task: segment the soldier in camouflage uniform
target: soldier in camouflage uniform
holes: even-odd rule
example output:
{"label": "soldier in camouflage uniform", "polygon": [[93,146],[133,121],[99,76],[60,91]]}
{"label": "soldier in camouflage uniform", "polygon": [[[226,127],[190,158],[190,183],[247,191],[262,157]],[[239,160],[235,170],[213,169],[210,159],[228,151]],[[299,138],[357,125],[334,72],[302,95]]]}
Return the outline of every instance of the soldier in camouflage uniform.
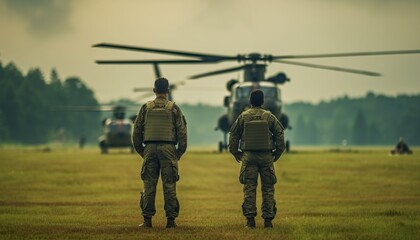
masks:
{"label": "soldier in camouflage uniform", "polygon": [[153,91],[156,93],[156,99],[145,104],[141,108],[134,123],[134,128],[132,137],[133,145],[138,154],[144,159],[141,171],[141,178],[144,184],[144,189],[141,193],[140,206],[144,220],[142,227],[152,227],[152,217],[156,214],[155,203],[156,187],[160,173],[162,178],[165,206],[164,204],[167,220],[166,228],[171,228],[176,227],[175,220],[179,213],[179,203],[176,194],[176,183],[179,179],[178,170],[178,161],[187,149],[187,131],[185,119],[179,107],[172,102],[167,100],[169,89],[169,83],[167,79],[163,78],[158,78],[155,82]]}
{"label": "soldier in camouflage uniform", "polygon": [[230,129],[229,146],[229,150],[238,162],[242,162],[239,179],[243,185],[244,197],[244,201],[242,207],[243,213],[247,220],[246,227],[251,228],[255,228],[255,216],[257,215],[256,200],[256,193],[258,178],[258,174],[260,174],[262,195],[262,216],[264,219],[264,228],[273,228],[272,221],[276,214],[276,203],[274,197],[274,185],[277,181],[273,162],[277,161],[285,149],[284,138],[284,128],[275,116],[270,112],[265,110],[261,107],[264,101],[264,93],[260,90],[254,90],[251,94],[250,98],[251,108],[241,113]]}

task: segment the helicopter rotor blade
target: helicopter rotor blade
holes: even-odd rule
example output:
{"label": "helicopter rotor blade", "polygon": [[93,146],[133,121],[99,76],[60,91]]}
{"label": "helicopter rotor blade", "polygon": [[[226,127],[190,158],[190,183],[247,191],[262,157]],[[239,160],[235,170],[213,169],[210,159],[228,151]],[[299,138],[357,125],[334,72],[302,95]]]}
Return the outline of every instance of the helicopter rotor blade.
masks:
{"label": "helicopter rotor blade", "polygon": [[50,111],[67,112],[108,112],[121,111],[125,111],[138,110],[137,106],[130,105],[126,106],[111,104],[106,104],[102,105],[94,106],[87,105],[83,105],[63,106],[52,106]]}
{"label": "helicopter rotor blade", "polygon": [[376,51],[362,52],[344,53],[322,54],[300,55],[292,55],[276,56],[272,56],[272,60],[285,59],[298,59],[307,58],[322,58],[343,57],[364,56],[386,55],[390,55],[409,54],[418,54],[420,53],[420,49],[415,49],[417,50],[405,50],[383,51]]}
{"label": "helicopter rotor blade", "polygon": [[133,92],[152,92],[153,90],[154,89],[149,87],[149,88],[144,87],[146,88],[135,88],[134,87]]}
{"label": "helicopter rotor blade", "polygon": [[[147,87],[137,87],[139,88],[135,88],[134,87],[133,92],[153,92],[153,88]],[[181,82],[176,82],[169,85],[170,90],[176,89],[179,86],[185,85],[185,81],[179,81]]]}
{"label": "helicopter rotor blade", "polygon": [[52,111],[66,112],[97,112],[112,111],[113,109],[113,107],[107,106],[53,106],[52,109]]}
{"label": "helicopter rotor blade", "polygon": [[155,77],[158,78],[162,76],[161,73],[158,63],[154,63],[153,66],[155,74]]}
{"label": "helicopter rotor blade", "polygon": [[179,86],[181,86],[185,85],[185,81],[179,81],[181,82],[176,82],[172,84],[169,85],[169,91],[172,91],[178,89]]}
{"label": "helicopter rotor blade", "polygon": [[218,60],[216,61],[225,60],[236,60],[238,56],[232,56],[218,55],[210,54],[198,53],[182,51],[166,50],[165,49],[149,48],[141,47],[107,43],[100,43],[92,46],[93,47],[107,48],[116,49],[134,51],[148,52],[180,56],[197,58],[201,60]]}
{"label": "helicopter rotor blade", "polygon": [[170,85],[179,86],[184,85],[187,83],[184,81],[178,81],[180,82],[176,82]]}
{"label": "helicopter rotor blade", "polygon": [[135,101],[138,102],[142,101],[144,99],[149,98],[155,95],[155,93],[153,92],[149,93],[146,93],[135,98]]}
{"label": "helicopter rotor blade", "polygon": [[97,60],[96,63],[99,64],[202,64],[215,63],[219,62],[219,60]]}
{"label": "helicopter rotor blade", "polygon": [[189,79],[196,79],[204,77],[216,75],[232,72],[238,71],[243,69],[244,67],[245,69],[245,65],[244,65],[242,66],[241,66],[230,68],[214,71],[200,74],[194,75],[189,77]]}
{"label": "helicopter rotor blade", "polygon": [[337,67],[333,66],[329,66],[314,64],[305,63],[289,61],[281,60],[275,60],[272,62],[281,63],[295,65],[314,68],[330,70],[358,74],[372,76],[381,76],[381,74],[379,73],[362,70],[353,69]]}

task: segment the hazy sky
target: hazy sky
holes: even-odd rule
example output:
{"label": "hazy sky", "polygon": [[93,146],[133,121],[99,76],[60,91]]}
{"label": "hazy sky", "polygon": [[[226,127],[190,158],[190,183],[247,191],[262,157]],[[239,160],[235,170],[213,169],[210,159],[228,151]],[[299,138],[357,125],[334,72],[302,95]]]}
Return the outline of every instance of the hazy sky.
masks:
{"label": "hazy sky", "polygon": [[[102,42],[126,44],[139,46],[233,55],[254,52],[278,55],[409,49],[420,49],[420,0],[214,0],[157,0],[153,1],[139,0],[75,0],[71,1],[53,0],[0,0],[0,60],[5,64],[13,60],[25,73],[31,68],[40,66],[48,80],[51,68],[56,68],[62,78],[79,75],[94,90],[101,101],[124,97],[135,98],[139,95],[131,91],[135,87],[152,87],[154,79],[153,67],[145,65],[115,66],[94,64],[95,59],[150,59],[156,56],[143,53],[91,48],[91,45]],[[283,86],[283,98],[286,103],[301,100],[315,102],[326,100],[346,94],[350,96],[361,96],[370,91],[394,95],[402,93],[420,93],[420,54],[415,55],[318,59],[308,59],[301,62],[330,65],[381,72],[383,77],[372,77],[272,63],[268,69],[268,76],[284,70],[292,81]],[[224,83],[228,80],[239,76],[238,72],[191,81],[174,93],[177,102],[199,102],[221,105],[223,96],[227,94]],[[239,65],[233,62],[198,66],[162,66],[163,75],[173,82],[184,81],[190,75]]]}

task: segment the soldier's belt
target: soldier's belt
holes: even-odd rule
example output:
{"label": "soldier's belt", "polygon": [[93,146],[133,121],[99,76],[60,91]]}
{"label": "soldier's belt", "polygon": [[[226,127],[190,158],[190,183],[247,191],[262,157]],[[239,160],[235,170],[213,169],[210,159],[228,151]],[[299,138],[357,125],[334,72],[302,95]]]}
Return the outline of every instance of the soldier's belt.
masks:
{"label": "soldier's belt", "polygon": [[145,141],[144,144],[171,144],[176,145],[177,143],[178,142],[170,141]]}
{"label": "soldier's belt", "polygon": [[260,153],[265,152],[273,152],[273,150],[241,150],[244,152],[256,152]]}

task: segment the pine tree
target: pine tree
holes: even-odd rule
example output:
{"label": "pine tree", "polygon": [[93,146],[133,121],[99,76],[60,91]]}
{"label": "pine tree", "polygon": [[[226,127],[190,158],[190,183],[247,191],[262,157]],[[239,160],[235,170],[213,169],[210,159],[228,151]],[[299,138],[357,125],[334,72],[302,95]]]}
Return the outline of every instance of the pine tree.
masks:
{"label": "pine tree", "polygon": [[61,81],[57,72],[55,68],[54,67],[51,71],[50,76],[50,84],[52,85],[56,85],[61,86]]}
{"label": "pine tree", "polygon": [[365,116],[361,110],[359,110],[356,115],[353,126],[353,139],[352,143],[356,145],[365,145],[367,142],[367,133],[368,129],[366,120]]}

